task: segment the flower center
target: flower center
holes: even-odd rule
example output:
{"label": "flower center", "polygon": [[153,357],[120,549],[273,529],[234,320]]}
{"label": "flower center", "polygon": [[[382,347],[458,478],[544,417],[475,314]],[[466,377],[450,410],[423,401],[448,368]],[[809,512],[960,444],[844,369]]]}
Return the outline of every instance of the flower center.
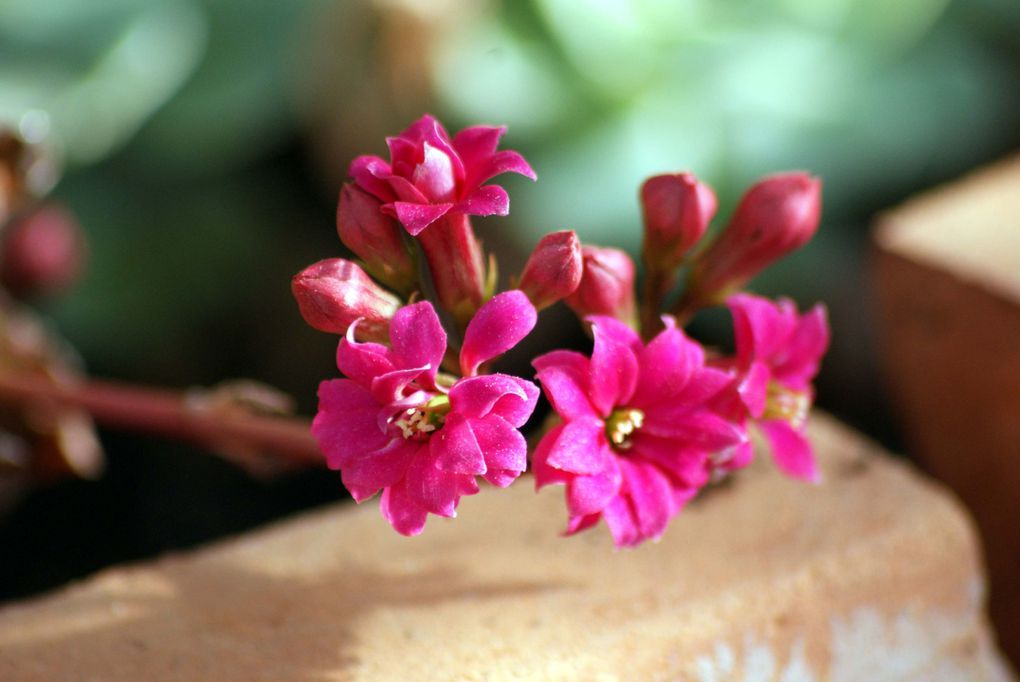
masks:
{"label": "flower center", "polygon": [[630,408],[621,408],[613,411],[605,423],[606,435],[614,449],[620,451],[627,450],[632,447],[632,436],[644,423],[645,415],[641,410]]}
{"label": "flower center", "polygon": [[806,421],[811,405],[811,396],[808,392],[791,390],[773,381],[768,385],[766,406],[761,419],[778,419],[786,421],[796,428],[802,427]]}
{"label": "flower center", "polygon": [[392,420],[392,424],[398,429],[405,440],[415,440],[419,441],[428,439],[429,435],[441,427],[445,420],[445,415],[450,411],[450,403],[447,395],[439,395],[416,407],[409,408],[400,413]]}

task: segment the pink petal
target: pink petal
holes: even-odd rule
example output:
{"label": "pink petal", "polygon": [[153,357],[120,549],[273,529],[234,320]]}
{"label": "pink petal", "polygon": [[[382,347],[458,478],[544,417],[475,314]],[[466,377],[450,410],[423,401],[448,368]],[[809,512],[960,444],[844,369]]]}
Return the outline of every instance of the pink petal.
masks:
{"label": "pink petal", "polygon": [[625,460],[620,463],[623,474],[627,479],[627,489],[637,520],[641,535],[648,539],[657,539],[662,535],[669,521],[675,513],[672,487],[667,478],[652,465],[637,461]]}
{"label": "pink petal", "polygon": [[[411,204],[420,204],[427,205],[433,202],[413,183],[406,178],[399,175],[391,175],[384,178],[389,184],[394,194],[394,202],[403,202]],[[381,207],[385,210],[388,206],[396,217],[396,210],[392,204],[386,204]]]}
{"label": "pink petal", "polygon": [[[608,339],[632,349],[635,353],[639,351],[643,345],[640,337],[634,329],[614,317],[603,315],[591,315],[586,318],[593,326],[597,326],[602,334]],[[630,259],[624,253],[625,258]]]}
{"label": "pink petal", "polygon": [[552,467],[548,463],[548,458],[565,426],[561,424],[552,428],[540,441],[534,452],[532,460],[532,470],[535,481],[536,490],[551,484],[562,484],[572,479],[574,475]]}
{"label": "pink petal", "polygon": [[514,470],[503,470],[490,468],[482,477],[490,484],[500,488],[506,488],[519,478],[522,472]]}
{"label": "pink petal", "polygon": [[536,180],[537,176],[530,165],[519,152],[511,150],[504,150],[496,153],[480,166],[477,175],[472,175],[471,179],[479,184],[503,173],[510,172],[522,175],[532,180]]}
{"label": "pink petal", "polygon": [[382,448],[390,441],[389,436],[379,429],[376,419],[380,406],[365,388],[350,380],[338,379],[322,382],[318,389],[319,404],[318,411],[312,423],[311,431],[325,455],[330,468],[338,468],[351,459],[369,454]]}
{"label": "pink petal", "polygon": [[572,535],[587,529],[597,524],[601,517],[601,513],[595,513],[590,515],[582,516],[570,517],[568,523],[565,535]]}
{"label": "pink petal", "polygon": [[452,410],[461,413],[470,418],[482,418],[491,413],[498,414],[514,426],[519,428],[525,424],[536,406],[539,390],[532,382],[505,374],[497,374],[461,379],[451,388],[449,394]]}
{"label": "pink petal", "polygon": [[361,502],[377,493],[380,489],[394,485],[404,477],[411,459],[422,445],[399,439],[393,439],[383,449],[354,458],[348,458],[341,470],[342,480],[345,486],[357,502]]}
{"label": "pink petal", "polygon": [[380,501],[380,510],[383,516],[398,533],[407,536],[414,536],[420,534],[424,528],[427,517],[427,510],[411,498],[403,481],[399,484],[385,489]]}
{"label": "pink petal", "polygon": [[449,212],[453,205],[448,203],[430,204],[421,204],[397,201],[392,204],[396,217],[411,235],[416,236],[434,222]]}
{"label": "pink petal", "polygon": [[409,177],[415,166],[421,161],[422,143],[401,137],[386,137],[386,143],[389,150],[393,174]]}
{"label": "pink petal", "polygon": [[738,361],[746,367],[752,359],[767,360],[784,347],[795,323],[796,313],[789,309],[789,302],[776,304],[767,299],[749,294],[739,294],[728,297],[727,302],[734,319],[734,330]]}
{"label": "pink petal", "polygon": [[604,323],[598,322],[593,324],[594,346],[591,361],[591,375],[590,392],[591,402],[602,416],[607,417],[615,406],[625,405],[633,396],[637,383],[638,361],[632,348],[618,342],[613,335],[606,333]]}
{"label": "pink petal", "polygon": [[778,468],[790,477],[809,482],[818,483],[821,479],[821,474],[817,467],[810,442],[802,433],[794,429],[788,422],[781,420],[766,420],[757,422],[758,427],[762,430],[770,445],[772,457]]}
{"label": "pink petal", "polygon": [[444,471],[437,467],[432,450],[423,448],[410,463],[404,481],[409,497],[431,513],[451,518],[456,515],[456,507],[461,495],[462,479],[472,477]]}
{"label": "pink petal", "polygon": [[487,216],[491,215],[504,216],[509,214],[509,194],[499,185],[486,185],[472,191],[465,200],[458,203],[454,209],[458,212],[473,215]]}
{"label": "pink petal", "polygon": [[642,431],[633,438],[632,459],[642,459],[655,464],[659,468],[669,473],[685,486],[702,487],[707,481],[706,463],[709,457],[705,449],[674,440],[654,436]]}
{"label": "pink petal", "polygon": [[338,345],[337,354],[337,366],[344,375],[366,388],[370,388],[374,377],[393,371],[393,366],[389,359],[389,349],[381,344],[373,343],[359,343],[354,338],[354,329],[356,325],[352,325],[348,330],[347,338],[341,339]]}
{"label": "pink petal", "polygon": [[466,329],[460,357],[462,371],[466,376],[474,375],[479,365],[490,360],[512,348],[532,331],[537,321],[537,313],[525,294],[518,290],[511,290],[496,295],[481,307],[469,323]]}
{"label": "pink petal", "polygon": [[638,526],[637,520],[629,503],[623,496],[616,496],[602,511],[602,517],[606,523],[617,547],[633,546],[640,543],[643,539]]}
{"label": "pink petal", "polygon": [[829,330],[826,311],[823,305],[818,305],[801,317],[789,340],[782,359],[773,366],[773,373],[776,379],[789,388],[802,391],[806,389],[818,371],[819,363],[829,344]]}
{"label": "pink petal", "polygon": [[609,454],[602,421],[596,418],[589,417],[572,420],[566,423],[547,459],[549,465],[569,472],[581,474],[592,474],[602,471],[606,466],[606,459]]}
{"label": "pink petal", "polygon": [[739,425],[707,409],[690,410],[686,405],[677,406],[664,405],[646,411],[644,424],[639,432],[678,441],[687,446],[698,446],[710,451],[720,450],[738,443],[744,439],[744,432]]}
{"label": "pink petal", "polygon": [[[370,388],[373,398],[381,405],[390,405],[394,403],[402,402],[404,389],[412,382],[421,377],[428,377],[429,367],[425,365],[420,367],[395,370],[373,378]],[[428,400],[423,394],[422,400]]]}
{"label": "pink petal", "polygon": [[449,155],[440,149],[426,142],[423,146],[424,157],[420,164],[416,166],[411,179],[414,185],[432,202],[440,202],[449,201],[454,198],[454,192],[456,188],[456,180],[454,176],[453,163]]}
{"label": "pink petal", "polygon": [[677,395],[686,385],[695,371],[704,364],[704,354],[699,345],[686,337],[676,326],[675,319],[666,317],[667,327],[638,352],[639,365],[641,369],[639,382],[636,392],[635,404],[641,406],[654,404]]}
{"label": "pink petal", "polygon": [[475,475],[484,474],[487,470],[486,460],[474,433],[471,421],[459,413],[451,412],[440,430],[431,437],[429,445],[436,467],[446,472]]}
{"label": "pink petal", "polygon": [[771,378],[771,373],[764,362],[752,362],[743,378],[738,385],[737,390],[751,417],[757,418],[761,416],[766,406],[768,384]]}
{"label": "pink petal", "polygon": [[454,164],[454,170],[458,178],[463,179],[465,174],[463,166],[458,154],[451,142],[448,133],[439,121],[430,115],[426,114],[418,120],[411,124],[400,136],[421,144],[427,143],[443,151],[450,157]]}
{"label": "pink petal", "polygon": [[494,413],[485,418],[470,421],[479,446],[484,456],[487,469],[508,472],[515,472],[519,476],[527,467],[527,444],[522,434],[508,422]]}
{"label": "pink petal", "polygon": [[537,376],[546,395],[557,413],[566,420],[597,416],[588,396],[590,360],[578,352],[559,350],[547,353],[535,359],[532,364],[538,370]]}
{"label": "pink petal", "polygon": [[349,166],[348,175],[352,177],[357,185],[377,198],[384,203],[394,201],[396,196],[385,178],[392,174],[392,169],[387,162],[376,156],[363,155],[355,158]]}
{"label": "pink petal", "polygon": [[621,472],[622,463],[618,464],[615,458],[606,458],[612,462],[611,466],[606,467],[604,471],[591,475],[581,475],[574,478],[570,482],[567,489],[567,500],[568,510],[571,517],[584,516],[602,511],[620,491],[622,479]]}
{"label": "pink petal", "polygon": [[428,366],[427,376],[433,378],[438,370],[446,350],[447,336],[431,303],[425,301],[402,307],[393,317],[390,327],[390,333],[395,365],[407,368]]}
{"label": "pink petal", "polygon": [[692,406],[700,405],[714,398],[724,390],[730,388],[733,382],[733,376],[730,372],[707,367],[697,370],[681,391],[672,398],[677,402],[682,402]]}
{"label": "pink petal", "polygon": [[506,129],[505,127],[479,126],[474,126],[462,130],[455,135],[452,142],[453,146],[462,160],[469,175],[478,171],[474,170],[495,154],[500,140]]}

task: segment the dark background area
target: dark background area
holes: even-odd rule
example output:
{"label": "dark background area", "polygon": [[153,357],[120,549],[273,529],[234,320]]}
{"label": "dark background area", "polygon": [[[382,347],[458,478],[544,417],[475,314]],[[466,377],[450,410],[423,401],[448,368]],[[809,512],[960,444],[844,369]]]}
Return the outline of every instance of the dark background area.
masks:
{"label": "dark background area", "polygon": [[[691,169],[718,189],[722,219],[748,184],[765,172],[802,167],[824,178],[825,210],[818,238],[753,284],[755,290],[830,306],[834,342],[818,382],[818,404],[895,450],[902,450],[893,409],[883,391],[868,273],[868,228],[877,212],[1020,147],[1020,6],[1010,0],[786,2],[634,2],[627,11],[539,0],[501,3],[156,1],[36,2],[18,0],[0,10],[0,117],[16,122],[27,111],[45,111],[65,170],[51,197],[72,209],[90,239],[90,268],[67,296],[37,304],[51,327],[75,347],[92,375],[181,388],[248,376],[293,394],[302,414],[313,414],[317,382],[334,375],[334,339],[305,327],[289,294],[289,278],[308,263],[343,254],[334,230],[335,199],[348,162],[358,153],[384,153],[383,135],[395,134],[426,110],[435,114],[452,130],[480,122],[509,124],[504,146],[521,150],[540,174],[538,183],[510,178],[511,217],[478,221],[479,233],[510,275],[543,232],[572,227],[586,240],[638,250],[640,221],[636,195],[641,178],[660,172]],[[174,442],[103,431],[106,472],[96,481],[68,480],[31,490],[0,521],[0,601],[30,595],[115,563],[182,549],[346,496],[335,473],[319,469],[258,481],[219,457]],[[585,343],[575,320],[557,309],[507,363],[524,374],[529,349]],[[698,319],[693,332],[710,343],[725,343],[724,317]]]}

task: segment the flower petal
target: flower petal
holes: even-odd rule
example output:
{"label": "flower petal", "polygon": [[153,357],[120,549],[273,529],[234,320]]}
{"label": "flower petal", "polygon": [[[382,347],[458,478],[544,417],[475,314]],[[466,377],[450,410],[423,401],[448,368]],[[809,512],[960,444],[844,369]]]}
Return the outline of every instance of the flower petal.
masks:
{"label": "flower petal", "polygon": [[425,301],[402,307],[393,317],[390,327],[390,333],[395,365],[406,368],[428,366],[427,375],[431,382],[439,368],[446,350],[447,336],[431,303]]}
{"label": "flower petal", "polygon": [[568,510],[571,517],[588,515],[602,511],[620,491],[622,479],[621,470],[623,463],[618,461],[614,456],[609,455],[605,458],[611,463],[604,470],[592,475],[578,475],[570,481],[567,488],[567,500]]}
{"label": "flower petal", "polygon": [[590,364],[589,359],[583,355],[573,351],[557,350],[545,354],[535,359],[532,364],[538,370],[537,376],[547,397],[558,414],[566,420],[597,416],[588,395]]}
{"label": "flower petal", "polygon": [[705,409],[692,409],[688,406],[664,405],[646,411],[644,424],[638,433],[644,433],[677,441],[687,446],[698,446],[710,451],[714,451],[735,445],[743,440],[745,435],[740,426],[712,411]]}
{"label": "flower petal", "polygon": [[399,439],[393,439],[382,449],[357,457],[348,458],[341,470],[341,474],[344,485],[358,503],[372,496],[381,489],[394,485],[404,477],[411,459],[422,445]]}
{"label": "flower petal", "polygon": [[455,211],[472,215],[487,216],[491,215],[502,216],[509,215],[509,194],[499,185],[486,185],[474,190],[462,201],[455,205]]}
{"label": "flower petal", "polygon": [[565,535],[572,535],[587,529],[597,524],[601,517],[601,513],[595,513],[584,516],[573,516],[569,518]]}
{"label": "flower petal", "polygon": [[498,414],[515,427],[519,428],[525,424],[533,412],[539,395],[539,390],[532,382],[513,376],[500,373],[460,379],[450,390],[449,395],[452,409],[470,418],[482,418],[491,413]]}
{"label": "flower petal", "polygon": [[646,539],[658,539],[664,531],[669,521],[675,513],[673,493],[669,480],[653,465],[639,461],[625,460],[620,463],[623,474],[627,479],[627,492],[631,500],[641,535]]}
{"label": "flower petal", "polygon": [[430,438],[429,447],[436,467],[446,472],[475,475],[484,474],[487,470],[486,461],[473,430],[471,421],[458,413],[452,412],[447,416],[444,426]]}
{"label": "flower petal", "polygon": [[537,322],[537,313],[525,294],[518,290],[511,290],[496,295],[480,308],[467,326],[460,355],[461,371],[468,376],[474,375],[479,365],[509,350],[531,332]]}
{"label": "flower petal", "polygon": [[790,301],[781,301],[774,303],[767,299],[749,294],[736,294],[726,299],[734,321],[734,331],[738,362],[745,367],[754,359],[767,360],[784,347],[795,323],[796,313],[790,310]]}
{"label": "flower petal", "polygon": [[[375,377],[372,381],[370,389],[375,400],[382,406],[387,406],[397,404],[407,405],[403,395],[404,389],[412,382],[421,377],[428,377],[429,368],[428,364],[420,367],[394,370],[385,374]],[[428,399],[426,395],[422,394],[422,401]],[[386,415],[387,418],[392,415]]]}
{"label": "flower petal", "polygon": [[670,439],[657,437],[641,431],[633,438],[632,459],[642,459],[654,464],[660,469],[670,474],[678,483],[682,483],[684,487],[701,487],[708,481],[708,473],[706,467],[708,460],[707,450]]}
{"label": "flower petal", "polygon": [[792,390],[804,391],[818,372],[819,363],[829,344],[829,330],[825,306],[818,305],[800,318],[782,357],[773,365],[773,375],[780,382]]}
{"label": "flower petal", "polygon": [[456,179],[454,175],[453,162],[448,154],[435,146],[425,142],[423,146],[424,158],[414,169],[412,177],[413,184],[427,197],[430,202],[446,202],[454,198],[454,192],[456,188]]}
{"label": "flower petal", "polygon": [[474,126],[462,130],[453,137],[452,144],[463,162],[468,175],[476,173],[476,169],[495,154],[500,140],[507,128],[500,126]]}
{"label": "flower petal", "polygon": [[522,175],[532,180],[536,180],[537,176],[530,165],[519,152],[511,150],[503,150],[496,153],[479,166],[477,175],[472,175],[471,180],[480,184],[502,173],[510,172]]}
{"label": "flower petal", "polygon": [[385,203],[394,201],[397,197],[385,178],[392,175],[392,169],[387,162],[377,156],[363,155],[355,158],[349,166],[348,175],[353,178],[358,186]]}
{"label": "flower petal", "polygon": [[398,485],[386,488],[383,492],[380,502],[380,510],[383,516],[398,533],[407,536],[414,536],[420,534],[424,528],[428,512],[423,506],[419,504],[408,494],[405,483],[401,481]]}
{"label": "flower petal", "polygon": [[607,333],[604,323],[600,321],[593,324],[594,346],[591,361],[591,372],[590,395],[591,401],[600,415],[607,417],[615,406],[625,405],[633,396],[637,384],[638,374],[638,361],[632,348],[619,342],[617,334]]}
{"label": "flower petal", "polygon": [[548,458],[565,426],[561,424],[552,428],[549,432],[545,434],[536,447],[532,460],[532,469],[536,490],[551,484],[562,484],[572,479],[573,475],[550,466],[548,462]]}
{"label": "flower petal", "polygon": [[757,423],[769,442],[773,459],[779,469],[790,477],[814,483],[820,482],[821,474],[816,464],[811,445],[806,436],[792,427],[788,422],[781,420],[764,420]]}
{"label": "flower petal", "polygon": [[633,546],[640,543],[643,538],[639,530],[636,517],[630,504],[624,496],[616,496],[602,511],[602,517],[606,523],[617,547]]}
{"label": "flower petal", "polygon": [[696,370],[704,364],[704,354],[700,346],[686,337],[681,330],[677,329],[674,318],[664,316],[667,327],[638,352],[638,357],[641,370],[635,401],[638,406],[651,405],[668,399],[679,394],[689,381]]}
{"label": "flower petal", "polygon": [[365,388],[370,388],[375,377],[393,371],[394,368],[389,358],[389,349],[381,344],[369,342],[363,343],[357,342],[354,337],[355,323],[348,330],[346,337],[339,342],[336,357],[338,369],[347,377]]}
{"label": "flower petal", "polygon": [[444,471],[437,467],[431,448],[423,448],[411,461],[404,480],[408,494],[412,499],[431,513],[447,517],[455,517],[456,508],[462,493],[463,479],[473,479],[473,477]]}
{"label": "flower petal", "polygon": [[368,390],[348,378],[321,382],[318,390],[319,406],[311,427],[311,431],[325,455],[328,465],[334,469],[340,468],[352,459],[367,455],[384,447],[391,438],[378,428],[377,417],[380,407]]}
{"label": "flower petal", "polygon": [[756,418],[761,416],[766,406],[768,384],[771,378],[771,372],[765,363],[758,361],[753,361],[737,386],[737,391],[750,416]]}
{"label": "flower petal", "polygon": [[589,417],[567,421],[547,458],[548,465],[562,470],[579,474],[594,474],[603,470],[607,465],[606,458],[612,456],[607,447],[603,422],[596,418]]}
{"label": "flower petal", "polygon": [[488,469],[494,469],[515,472],[519,475],[527,468],[527,444],[522,434],[508,422],[498,415],[493,414],[483,419],[471,421],[479,445],[483,453]]}
{"label": "flower petal", "polygon": [[434,222],[449,212],[453,205],[449,203],[423,204],[398,201],[392,204],[395,216],[412,236],[416,236]]}

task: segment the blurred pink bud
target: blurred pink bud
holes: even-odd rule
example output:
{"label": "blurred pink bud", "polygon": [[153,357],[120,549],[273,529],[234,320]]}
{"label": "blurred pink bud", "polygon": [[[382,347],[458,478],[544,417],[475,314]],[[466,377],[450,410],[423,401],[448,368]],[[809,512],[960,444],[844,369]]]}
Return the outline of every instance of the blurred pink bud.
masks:
{"label": "blurred pink bud", "polygon": [[689,173],[681,173],[656,176],[648,179],[641,188],[641,200],[645,225],[643,256],[646,263],[659,270],[669,271],[679,266],[688,252],[702,237],[716,210],[716,198],[711,189]]}
{"label": "blurred pink bud", "polygon": [[575,292],[566,298],[566,303],[581,318],[591,315],[605,315],[614,317],[632,326],[636,326],[634,285],[635,279],[635,266],[630,257],[622,250],[585,245],[582,249],[583,271],[581,281]]}
{"label": "blurred pink bud", "polygon": [[308,324],[318,330],[343,335],[355,320],[362,318],[357,328],[359,338],[385,341],[388,337],[389,321],[400,306],[400,300],[379,286],[355,263],[342,259],[326,259],[310,266],[295,276],[292,281],[292,290],[302,315]]}
{"label": "blurred pink bud", "polygon": [[577,289],[581,281],[583,265],[581,245],[574,231],[561,231],[549,234],[542,238],[536,246],[525,266],[520,281],[519,288],[525,293],[536,309],[541,310],[570,295]]}
{"label": "blurred pink bud", "polygon": [[348,182],[342,187],[337,212],[337,228],[341,241],[364,262],[366,269],[381,281],[399,291],[409,292],[416,280],[416,266],[402,238],[403,231],[396,220],[384,214],[381,209],[381,202],[370,194]]}
{"label": "blurred pink bud", "polygon": [[763,179],[751,187],[741,200],[730,223],[696,264],[692,275],[693,297],[703,301],[712,300],[742,286],[769,265],[802,246],[812,238],[819,224],[821,205],[821,181],[805,173],[797,172],[774,175]]}
{"label": "blurred pink bud", "polygon": [[17,219],[7,228],[0,256],[0,280],[11,292],[20,297],[52,294],[67,288],[76,280],[83,270],[87,256],[87,247],[84,236],[74,216],[64,208],[51,204],[32,209],[27,215]]}

